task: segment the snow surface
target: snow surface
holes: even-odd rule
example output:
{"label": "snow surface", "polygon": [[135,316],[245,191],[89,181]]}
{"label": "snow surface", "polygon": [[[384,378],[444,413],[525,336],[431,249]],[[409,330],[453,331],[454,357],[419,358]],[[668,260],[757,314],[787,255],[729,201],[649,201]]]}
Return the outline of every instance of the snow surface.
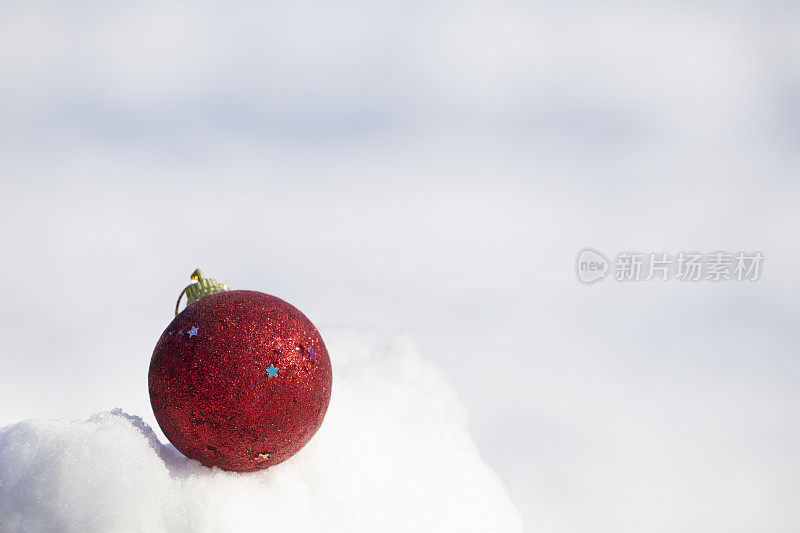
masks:
{"label": "snow surface", "polygon": [[138,417],[116,409],[81,420],[27,420],[0,429],[0,531],[434,531],[521,531],[521,519],[501,480],[483,461],[465,428],[467,415],[439,370],[419,357],[410,339],[401,336],[387,343],[370,333],[339,327],[324,333],[334,364],[333,395],[324,425],[310,443],[293,458],[266,471],[252,474],[231,473],[207,468],[184,457],[171,446],[160,443],[154,431]]}

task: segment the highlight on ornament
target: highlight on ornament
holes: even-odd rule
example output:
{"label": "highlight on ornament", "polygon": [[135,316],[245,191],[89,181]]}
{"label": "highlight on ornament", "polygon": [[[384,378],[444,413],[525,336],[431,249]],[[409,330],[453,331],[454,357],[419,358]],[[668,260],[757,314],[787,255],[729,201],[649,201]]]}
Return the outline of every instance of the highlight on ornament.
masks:
{"label": "highlight on ornament", "polygon": [[[174,318],[158,340],[151,359],[148,380],[151,403],[157,421],[168,440],[183,454],[207,466],[242,472],[260,470],[284,461],[299,451],[314,435],[322,423],[330,400],[332,377],[329,355],[319,331],[303,313],[280,298],[252,290],[233,290],[214,279],[206,278],[198,268],[191,275],[191,283],[179,295]],[[187,307],[178,311],[185,294]]]}

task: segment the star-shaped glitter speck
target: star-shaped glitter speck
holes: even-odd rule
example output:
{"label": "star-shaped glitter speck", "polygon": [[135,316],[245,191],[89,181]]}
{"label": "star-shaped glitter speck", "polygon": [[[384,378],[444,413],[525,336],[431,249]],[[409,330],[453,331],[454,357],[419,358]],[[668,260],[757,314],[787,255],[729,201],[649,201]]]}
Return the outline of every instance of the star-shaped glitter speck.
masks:
{"label": "star-shaped glitter speck", "polygon": [[270,378],[277,377],[279,368],[271,364],[269,368],[268,367],[266,371],[269,379]]}
{"label": "star-shaped glitter speck", "polygon": [[308,350],[309,358],[310,360],[315,361],[315,353],[313,348]]}
{"label": "star-shaped glitter speck", "polygon": [[194,326],[188,332],[189,338],[193,337],[193,336],[197,335],[198,329],[198,327]]}

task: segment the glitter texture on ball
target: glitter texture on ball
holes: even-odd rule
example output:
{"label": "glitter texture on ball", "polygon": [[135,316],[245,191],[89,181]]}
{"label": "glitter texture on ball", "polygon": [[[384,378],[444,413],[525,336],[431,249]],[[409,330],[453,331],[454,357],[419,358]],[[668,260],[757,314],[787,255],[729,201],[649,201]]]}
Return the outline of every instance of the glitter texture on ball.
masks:
{"label": "glitter texture on ball", "polygon": [[206,296],[192,303],[175,318],[160,337],[152,356],[149,373],[149,387],[151,402],[157,422],[168,439],[183,454],[207,466],[242,472],[260,470],[284,461],[300,450],[320,428],[330,400],[332,377],[330,360],[323,340],[314,325],[297,309],[279,298],[255,291],[235,290]]}

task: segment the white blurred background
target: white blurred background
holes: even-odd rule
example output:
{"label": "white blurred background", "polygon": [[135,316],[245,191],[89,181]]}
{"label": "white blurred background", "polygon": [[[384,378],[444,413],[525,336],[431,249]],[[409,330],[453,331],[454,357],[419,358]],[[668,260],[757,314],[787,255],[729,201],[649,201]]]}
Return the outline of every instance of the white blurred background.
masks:
{"label": "white blurred background", "polygon": [[[153,423],[145,379],[153,344],[170,320],[175,299],[196,267],[236,288],[260,289],[294,303],[317,324],[343,323],[410,335],[451,380],[470,411],[470,428],[486,460],[505,480],[531,531],[796,531],[800,526],[798,305],[800,126],[800,6],[792,2],[507,2],[477,1],[373,2],[21,2],[0,0],[0,336],[0,426],[28,417],[80,416],[118,406]],[[605,252],[760,251],[766,256],[759,282],[657,282],[580,284],[575,277],[574,256],[587,245]]]}

